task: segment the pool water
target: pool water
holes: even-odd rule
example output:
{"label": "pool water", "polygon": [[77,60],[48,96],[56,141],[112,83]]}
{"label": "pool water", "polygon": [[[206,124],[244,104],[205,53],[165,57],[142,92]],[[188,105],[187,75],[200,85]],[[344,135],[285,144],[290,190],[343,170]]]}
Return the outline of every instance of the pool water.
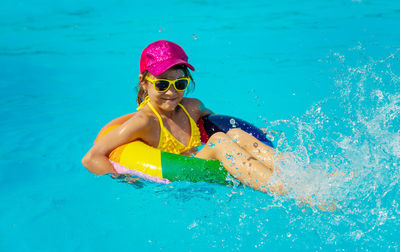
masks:
{"label": "pool water", "polygon": [[[0,251],[202,251],[206,249],[235,251],[240,250],[357,250],[399,250],[400,190],[400,35],[397,28],[400,20],[400,1],[369,0],[309,1],[301,4],[297,1],[221,1],[217,0],[191,1],[155,1],[147,2],[115,0],[111,1],[70,1],[66,2],[42,1],[3,1],[0,22],[0,168]],[[287,195],[280,197],[255,191],[246,187],[230,187],[213,184],[181,182],[168,185],[126,181],[89,173],[80,162],[101,127],[113,118],[135,111],[136,90],[140,53],[146,45],[158,39],[166,39],[179,43],[189,55],[189,61],[195,68],[196,89],[187,96],[200,98],[214,112],[240,117],[264,129],[280,151],[288,157],[281,163],[281,179],[292,188]],[[324,212],[303,203],[308,194],[316,204],[334,201],[338,209],[334,212]]]}

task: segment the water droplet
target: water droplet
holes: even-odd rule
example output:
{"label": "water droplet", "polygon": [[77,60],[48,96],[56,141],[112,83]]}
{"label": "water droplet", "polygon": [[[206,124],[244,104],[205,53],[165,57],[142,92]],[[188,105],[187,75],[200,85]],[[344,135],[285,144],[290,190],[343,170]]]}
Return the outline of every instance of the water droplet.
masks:
{"label": "water droplet", "polygon": [[236,123],[235,119],[231,118],[230,120],[230,124],[231,124],[233,128],[236,128]]}
{"label": "water droplet", "polygon": [[188,226],[188,229],[191,230],[193,228],[198,226],[198,225],[195,220],[193,223]]}

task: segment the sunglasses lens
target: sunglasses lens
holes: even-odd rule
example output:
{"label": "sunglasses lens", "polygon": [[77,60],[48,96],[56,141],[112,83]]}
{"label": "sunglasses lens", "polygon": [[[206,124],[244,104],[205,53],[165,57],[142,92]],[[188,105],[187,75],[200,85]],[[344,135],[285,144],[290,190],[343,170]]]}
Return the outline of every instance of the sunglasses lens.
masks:
{"label": "sunglasses lens", "polygon": [[169,86],[169,82],[165,81],[161,81],[163,80],[155,82],[155,87],[157,91],[163,91],[167,90]]}
{"label": "sunglasses lens", "polygon": [[178,91],[182,91],[186,89],[188,85],[188,80],[187,80],[181,79],[183,80],[177,80],[175,83],[175,87]]}

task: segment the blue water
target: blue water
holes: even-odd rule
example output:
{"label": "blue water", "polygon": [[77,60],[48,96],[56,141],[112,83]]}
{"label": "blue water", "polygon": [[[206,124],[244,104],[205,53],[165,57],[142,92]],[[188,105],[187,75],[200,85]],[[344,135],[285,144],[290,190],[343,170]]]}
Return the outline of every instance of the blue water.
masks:
{"label": "blue water", "polygon": [[[0,251],[202,251],[206,249],[235,251],[240,250],[345,250],[397,251],[399,247],[400,111],[400,36],[398,29],[400,18],[400,2],[371,0],[308,1],[301,4],[297,1],[164,1],[69,1],[64,3],[51,1],[3,1],[0,22],[0,182]],[[96,176],[86,171],[79,161],[90,147],[99,129],[111,119],[135,110],[136,90],[140,53],[147,44],[159,39],[166,39],[179,43],[187,52],[195,69],[196,90],[188,96],[199,98],[216,113],[233,115],[252,122],[264,129],[280,151],[285,152],[287,157],[281,165],[281,179],[293,188],[287,196],[277,197],[241,187],[227,187],[213,184],[180,182],[166,186],[148,183],[128,183],[105,176]],[[302,204],[302,199],[310,193],[316,203],[335,202],[339,209],[331,214]]]}

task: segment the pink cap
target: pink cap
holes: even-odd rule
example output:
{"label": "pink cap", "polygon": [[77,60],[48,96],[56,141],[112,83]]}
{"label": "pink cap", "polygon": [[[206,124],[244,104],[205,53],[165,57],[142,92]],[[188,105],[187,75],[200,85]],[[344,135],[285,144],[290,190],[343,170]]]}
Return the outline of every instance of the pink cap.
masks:
{"label": "pink cap", "polygon": [[140,72],[142,73],[147,70],[154,75],[160,75],[173,66],[182,64],[187,66],[193,71],[195,70],[193,66],[188,63],[188,57],[184,51],[180,46],[175,43],[169,41],[163,40],[159,40],[148,45],[143,51],[141,55],[140,66]]}

